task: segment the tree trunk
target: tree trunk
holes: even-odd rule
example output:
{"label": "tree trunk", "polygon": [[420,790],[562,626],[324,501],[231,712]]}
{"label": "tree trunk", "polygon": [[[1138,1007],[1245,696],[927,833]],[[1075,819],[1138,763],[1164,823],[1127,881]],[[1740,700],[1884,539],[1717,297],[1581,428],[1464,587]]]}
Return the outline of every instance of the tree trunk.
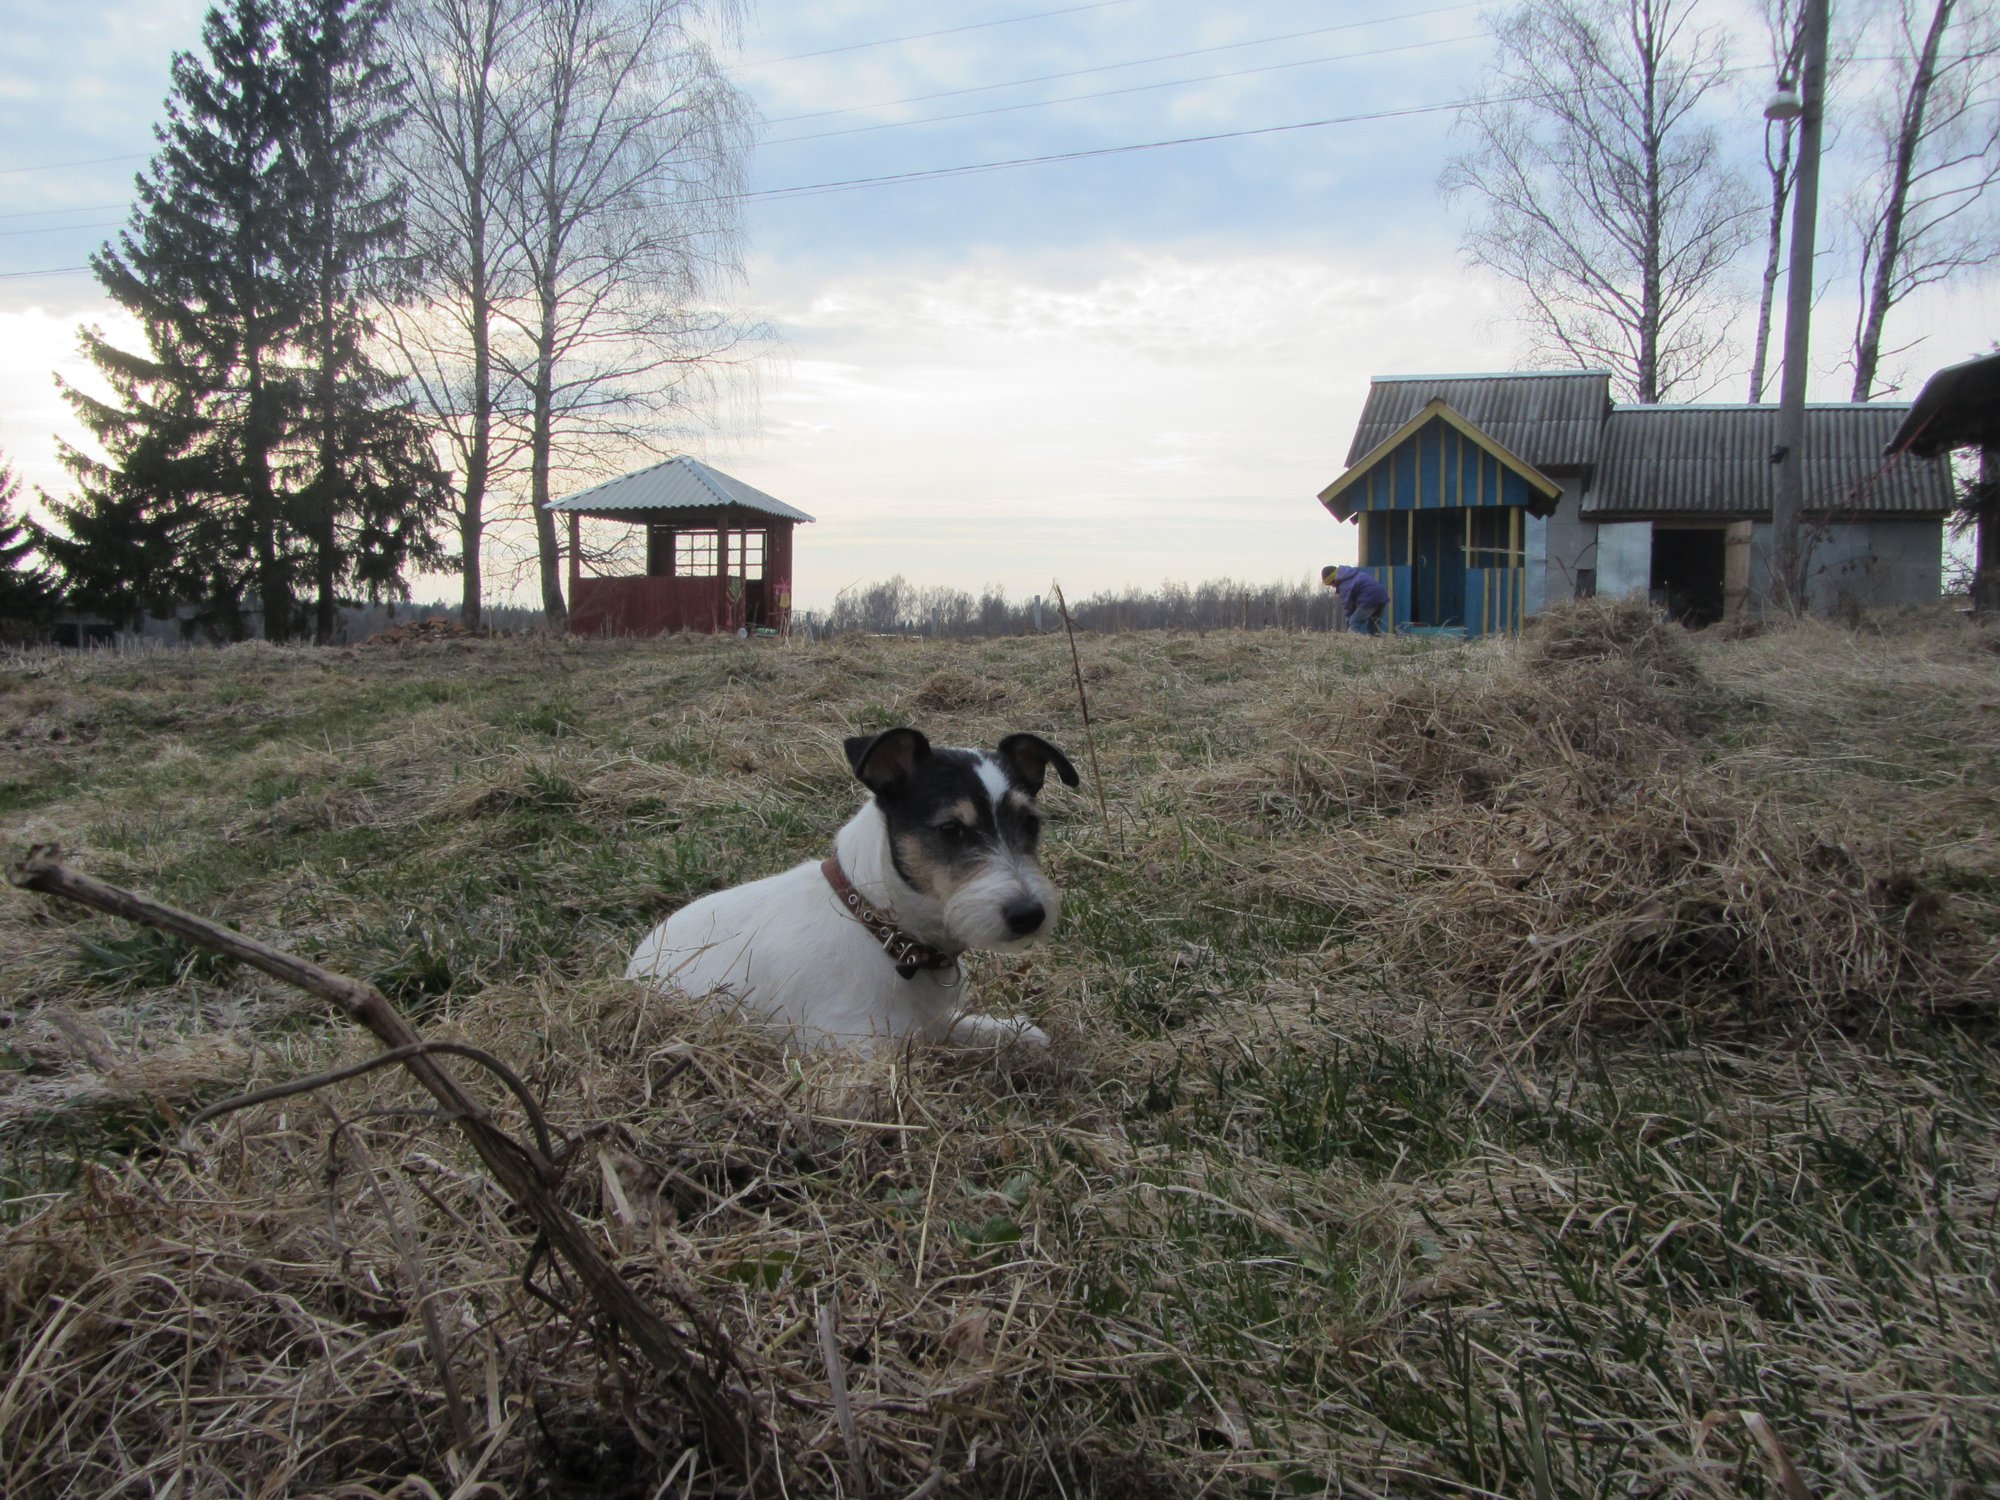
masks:
{"label": "tree trunk", "polygon": [[337,512],[341,458],[339,450],[334,373],[333,315],[329,300],[322,294],[318,384],[320,446],[315,501],[312,513],[316,601],[314,634],[317,645],[333,645],[338,619],[337,592]]}
{"label": "tree trunk", "polygon": [[1791,189],[1791,160],[1795,134],[1793,126],[1788,122],[1782,126],[1779,156],[1775,165],[1767,162],[1772,178],[1771,208],[1767,228],[1767,252],[1762,275],[1757,326],[1754,341],[1748,400],[1753,403],[1763,402],[1768,382],[1768,357],[1775,302],[1775,288],[1782,265],[1784,220]]}
{"label": "tree trunk", "polygon": [[473,238],[476,285],[473,299],[472,326],[474,351],[472,428],[468,448],[460,532],[462,557],[462,623],[468,631],[477,631],[482,625],[482,589],[481,548],[483,532],[483,501],[490,477],[492,416],[490,326],[492,314],[490,300],[484,293],[484,225],[475,219]]}
{"label": "tree trunk", "polygon": [[[281,645],[291,637],[291,595],[280,569],[276,495],[269,462],[270,439],[265,432],[269,402],[261,367],[261,351],[254,346],[246,350],[249,396],[245,425],[244,460],[256,560],[260,611],[264,639]],[[241,638],[240,612],[232,622],[232,638]]]}
{"label": "tree trunk", "polygon": [[553,518],[547,507],[551,497],[551,475],[556,302],[554,288],[543,282],[539,338],[535,356],[531,442],[531,501],[537,538],[545,622],[552,631],[560,633],[567,629],[568,613],[562,590],[561,551]]}
{"label": "tree trunk", "polygon": [[491,202],[486,144],[489,104],[486,88],[495,45],[496,10],[486,10],[479,79],[480,102],[474,117],[471,161],[467,172],[468,220],[468,284],[473,352],[473,399],[461,522],[462,582],[461,622],[468,631],[477,631],[482,625],[483,579],[481,559],[484,520],[483,502],[491,477],[493,416],[491,327],[494,315],[488,230]]}
{"label": "tree trunk", "polygon": [[1645,29],[1637,39],[1645,67],[1644,94],[1646,197],[1639,334],[1638,401],[1646,405],[1660,400],[1660,339],[1662,315],[1662,246],[1664,210],[1661,181],[1662,142],[1656,129],[1659,116],[1657,99],[1659,50],[1654,32],[1651,3],[1645,3],[1635,11],[1634,20]]}
{"label": "tree trunk", "polygon": [[[333,645],[338,619],[337,518],[342,460],[339,432],[335,316],[333,288],[336,272],[330,247],[336,231],[329,205],[323,201],[317,207],[315,227],[319,253],[317,272],[317,367],[314,384],[318,410],[318,461],[311,521],[313,532],[315,600],[314,638],[317,645]],[[330,118],[321,120],[322,139],[331,140],[335,127]]]}
{"label": "tree trunk", "polygon": [[1954,0],[1938,0],[1905,104],[1895,156],[1889,196],[1880,224],[1870,288],[1854,351],[1855,378],[1850,399],[1858,403],[1870,400],[1874,390],[1884,323],[1895,298],[1895,274],[1903,253],[1902,239],[1912,168],[1923,130],[1925,113],[1943,35],[1949,27]]}

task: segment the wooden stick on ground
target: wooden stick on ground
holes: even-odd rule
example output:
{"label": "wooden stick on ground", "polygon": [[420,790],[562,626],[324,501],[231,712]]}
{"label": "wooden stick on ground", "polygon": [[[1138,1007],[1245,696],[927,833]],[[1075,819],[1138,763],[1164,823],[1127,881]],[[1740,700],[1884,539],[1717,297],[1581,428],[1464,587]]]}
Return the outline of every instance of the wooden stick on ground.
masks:
{"label": "wooden stick on ground", "polygon": [[410,1050],[399,1060],[456,1122],[492,1176],[533,1221],[550,1246],[572,1267],[599,1311],[633,1342],[645,1358],[685,1393],[693,1407],[712,1458],[736,1470],[754,1495],[764,1486],[762,1443],[745,1399],[731,1396],[675,1329],[625,1282],[583,1227],[552,1195],[556,1171],[542,1150],[522,1144],[502,1130],[422,1044],[423,1039],[378,990],[213,923],[72,871],[61,863],[59,849],[38,845],[7,872],[13,886],[55,896],[177,936],[195,945],[229,957],[334,1004],[389,1048]]}

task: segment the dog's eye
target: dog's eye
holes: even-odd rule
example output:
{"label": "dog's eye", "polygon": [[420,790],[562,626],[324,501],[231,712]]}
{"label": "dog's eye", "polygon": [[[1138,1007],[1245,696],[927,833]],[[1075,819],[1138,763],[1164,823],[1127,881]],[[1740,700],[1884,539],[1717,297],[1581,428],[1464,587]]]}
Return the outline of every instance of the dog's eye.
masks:
{"label": "dog's eye", "polygon": [[937,825],[937,833],[947,843],[954,844],[961,843],[970,837],[971,831],[964,823],[954,820]]}

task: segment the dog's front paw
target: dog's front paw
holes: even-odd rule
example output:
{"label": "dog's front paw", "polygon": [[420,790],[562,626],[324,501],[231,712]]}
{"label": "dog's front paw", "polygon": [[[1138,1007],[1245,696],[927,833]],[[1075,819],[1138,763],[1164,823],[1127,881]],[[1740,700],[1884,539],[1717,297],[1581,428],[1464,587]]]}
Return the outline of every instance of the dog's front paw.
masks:
{"label": "dog's front paw", "polygon": [[1000,1018],[969,1015],[960,1018],[953,1027],[950,1040],[957,1045],[969,1047],[1001,1048],[1017,1046],[1039,1049],[1048,1047],[1049,1038],[1043,1030],[1023,1017]]}
{"label": "dog's front paw", "polygon": [[1015,1017],[1001,1023],[1010,1033],[1009,1041],[1013,1044],[1038,1049],[1047,1049],[1051,1040],[1046,1032],[1024,1018]]}

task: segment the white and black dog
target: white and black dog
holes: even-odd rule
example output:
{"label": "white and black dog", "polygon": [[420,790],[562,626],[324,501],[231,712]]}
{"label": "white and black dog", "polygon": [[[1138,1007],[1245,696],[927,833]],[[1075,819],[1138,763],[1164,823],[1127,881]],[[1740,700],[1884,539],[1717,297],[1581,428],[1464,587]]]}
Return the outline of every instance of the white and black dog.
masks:
{"label": "white and black dog", "polygon": [[1016,951],[1054,929],[1060,897],[1036,863],[1040,824],[1036,800],[1051,767],[1069,788],[1080,780],[1063,752],[1033,734],[1008,734],[994,752],[932,747],[922,733],[906,727],[843,742],[855,775],[874,795],[835,835],[832,857],[701,898],[672,915],[638,945],[626,976],[670,986],[691,996],[724,998],[753,1015],[792,1029],[808,1044],[880,1044],[906,1038],[970,1045],[1046,1044],[1046,1034],[1025,1020],[969,1016],[957,957],[970,949]]}

